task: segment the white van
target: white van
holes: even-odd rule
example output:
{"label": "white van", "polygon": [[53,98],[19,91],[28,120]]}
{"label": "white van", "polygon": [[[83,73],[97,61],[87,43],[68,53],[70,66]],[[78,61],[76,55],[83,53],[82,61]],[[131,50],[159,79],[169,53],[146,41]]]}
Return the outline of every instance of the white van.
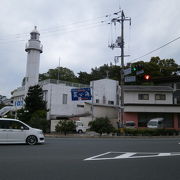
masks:
{"label": "white van", "polygon": [[150,128],[163,128],[163,122],[164,118],[156,118],[152,119],[148,122],[147,127]]}
{"label": "white van", "polygon": [[45,139],[42,130],[33,128],[22,122],[16,119],[0,118],[0,142],[1,144],[10,143],[26,143],[30,145],[33,145],[39,143],[44,143],[45,141]]}
{"label": "white van", "polygon": [[76,128],[76,132],[80,134],[83,133],[85,133],[87,128],[84,126],[82,121],[77,121],[75,122]]}

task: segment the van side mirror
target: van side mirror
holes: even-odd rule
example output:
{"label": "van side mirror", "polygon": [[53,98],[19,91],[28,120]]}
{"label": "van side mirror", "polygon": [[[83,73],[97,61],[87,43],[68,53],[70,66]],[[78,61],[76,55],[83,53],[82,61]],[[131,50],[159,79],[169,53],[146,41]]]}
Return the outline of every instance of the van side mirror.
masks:
{"label": "van side mirror", "polygon": [[24,128],[25,127],[21,126],[21,130],[24,130]]}

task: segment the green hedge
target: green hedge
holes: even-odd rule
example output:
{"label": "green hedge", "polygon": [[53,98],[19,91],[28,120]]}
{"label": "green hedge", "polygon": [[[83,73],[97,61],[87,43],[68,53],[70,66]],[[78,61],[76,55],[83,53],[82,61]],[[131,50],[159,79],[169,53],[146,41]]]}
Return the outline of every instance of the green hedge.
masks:
{"label": "green hedge", "polygon": [[124,128],[123,130],[118,130],[119,134],[123,134],[129,136],[127,135],[132,136],[140,136],[138,135],[145,136],[166,136],[179,135],[179,131],[178,131],[174,129],[156,129],[140,128],[134,129],[130,128],[132,129],[128,128]]}

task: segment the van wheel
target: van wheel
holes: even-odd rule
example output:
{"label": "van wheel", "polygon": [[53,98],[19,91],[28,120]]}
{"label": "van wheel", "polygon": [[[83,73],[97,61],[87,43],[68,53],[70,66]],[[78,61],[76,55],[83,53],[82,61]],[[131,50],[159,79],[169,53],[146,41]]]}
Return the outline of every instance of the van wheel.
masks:
{"label": "van wheel", "polygon": [[82,130],[78,130],[78,133],[81,134],[84,132]]}
{"label": "van wheel", "polygon": [[31,135],[27,137],[26,142],[28,145],[35,145],[37,142],[37,137],[33,135]]}

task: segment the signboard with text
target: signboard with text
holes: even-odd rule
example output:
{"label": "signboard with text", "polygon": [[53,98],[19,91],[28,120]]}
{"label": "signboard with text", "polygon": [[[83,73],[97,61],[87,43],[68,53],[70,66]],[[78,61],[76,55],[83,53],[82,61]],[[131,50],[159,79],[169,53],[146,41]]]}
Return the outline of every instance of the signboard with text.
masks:
{"label": "signboard with text", "polygon": [[132,72],[131,68],[126,69],[124,71],[124,75],[127,75],[132,73]]}
{"label": "signboard with text", "polygon": [[15,101],[15,106],[23,106],[23,101]]}
{"label": "signboard with text", "polygon": [[85,100],[91,100],[91,89],[89,88],[80,88],[78,89],[71,89],[72,101]]}
{"label": "signboard with text", "polygon": [[125,82],[135,82],[136,80],[136,76],[126,76],[125,78]]}

